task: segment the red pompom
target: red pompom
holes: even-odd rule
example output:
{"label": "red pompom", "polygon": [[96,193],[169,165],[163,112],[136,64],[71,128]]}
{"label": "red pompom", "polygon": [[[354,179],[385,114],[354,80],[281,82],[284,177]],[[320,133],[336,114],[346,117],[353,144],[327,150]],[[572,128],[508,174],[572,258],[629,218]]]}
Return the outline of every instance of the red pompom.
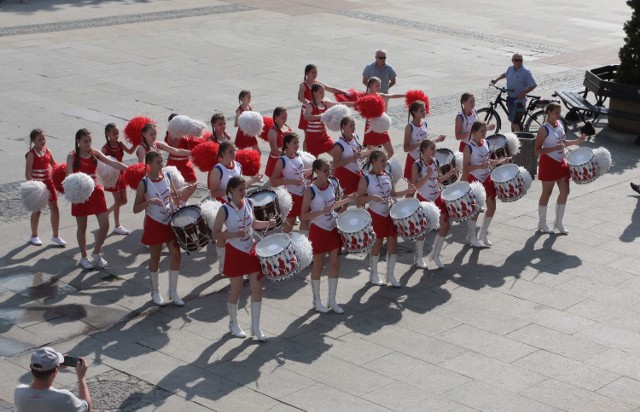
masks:
{"label": "red pompom", "polygon": [[186,136],[182,138],[185,139],[187,148],[188,150],[192,150],[193,149],[197,146],[205,141],[205,139],[193,136]]}
{"label": "red pompom", "polygon": [[369,94],[363,96],[356,101],[355,105],[355,109],[365,118],[369,119],[378,117],[382,115],[385,111],[385,103],[383,99],[379,95],[375,94]]}
{"label": "red pompom", "polygon": [[341,103],[344,102],[355,102],[360,98],[365,95],[366,95],[366,93],[358,91],[355,89],[348,89],[346,94],[338,93],[334,94],[336,101]]}
{"label": "red pompom", "polygon": [[406,92],[405,99],[405,104],[408,110],[412,103],[417,101],[421,101],[425,103],[426,113],[429,114],[430,110],[429,100],[427,95],[423,91],[419,90],[410,90]]}
{"label": "red pompom", "polygon": [[135,164],[128,166],[124,172],[122,178],[128,187],[129,186],[132,190],[137,190],[139,184],[143,177],[148,173],[149,169],[144,163],[135,163]]}
{"label": "red pompom", "polygon": [[213,135],[212,131],[206,130],[205,130],[201,136],[202,142],[208,141],[207,140],[213,136]]}
{"label": "red pompom", "polygon": [[67,164],[65,163],[57,163],[53,168],[52,175],[52,179],[55,189],[60,193],[64,193],[64,189],[62,185],[62,181],[66,178]]}
{"label": "red pompom", "polygon": [[263,116],[263,120],[264,124],[262,131],[259,136],[263,140],[268,142],[268,133],[270,129],[274,126],[274,122],[272,117],[268,116]]}
{"label": "red pompom", "polygon": [[218,163],[218,157],[217,159],[219,144],[216,142],[210,142],[204,142],[196,146],[191,152],[193,163],[198,167],[200,171],[204,172],[208,172],[212,170],[214,166]]}
{"label": "red pompom", "polygon": [[136,116],[130,120],[127,124],[124,129],[125,138],[126,138],[128,142],[135,146],[141,145],[142,141],[142,129],[145,125],[150,123],[155,125],[155,121],[147,117],[141,116]]}
{"label": "red pompom", "polygon": [[260,153],[253,149],[244,149],[236,151],[236,160],[241,164],[242,168],[242,174],[246,176],[255,176],[259,173],[261,166],[260,157]]}

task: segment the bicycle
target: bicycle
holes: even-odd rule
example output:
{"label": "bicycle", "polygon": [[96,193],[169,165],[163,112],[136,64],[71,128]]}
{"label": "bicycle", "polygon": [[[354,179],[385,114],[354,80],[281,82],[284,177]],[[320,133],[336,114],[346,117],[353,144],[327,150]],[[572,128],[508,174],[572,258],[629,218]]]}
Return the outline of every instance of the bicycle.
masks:
{"label": "bicycle", "polygon": [[[551,102],[556,100],[541,99],[541,96],[527,95],[528,103],[526,108],[518,122],[522,131],[528,132],[536,135],[539,129],[544,122],[544,107]],[[502,120],[496,109],[500,106],[504,112],[508,113],[506,102],[506,98],[503,97],[504,94],[511,90],[491,84],[489,85],[500,91],[493,102],[489,101],[489,107],[485,107],[477,110],[478,119],[484,121],[488,124],[495,124],[496,128],[494,132],[497,133],[501,130]],[[567,130],[566,123],[562,117],[560,120],[565,130]]]}

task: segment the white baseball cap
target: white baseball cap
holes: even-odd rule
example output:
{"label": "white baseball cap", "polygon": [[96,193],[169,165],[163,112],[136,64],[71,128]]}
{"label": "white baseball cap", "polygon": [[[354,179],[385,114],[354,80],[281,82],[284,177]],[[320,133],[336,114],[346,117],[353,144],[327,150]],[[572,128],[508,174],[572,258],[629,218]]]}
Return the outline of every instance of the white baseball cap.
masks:
{"label": "white baseball cap", "polygon": [[37,350],[32,354],[30,367],[34,370],[43,372],[52,370],[58,367],[62,363],[64,362],[64,356],[50,347],[44,347]]}

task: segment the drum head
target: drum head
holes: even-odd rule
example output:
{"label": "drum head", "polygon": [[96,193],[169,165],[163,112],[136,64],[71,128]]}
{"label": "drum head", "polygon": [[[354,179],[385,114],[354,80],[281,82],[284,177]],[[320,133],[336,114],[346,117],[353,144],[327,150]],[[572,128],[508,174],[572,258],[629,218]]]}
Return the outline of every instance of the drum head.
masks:
{"label": "drum head", "polygon": [[270,203],[274,202],[277,197],[276,193],[274,191],[266,189],[260,189],[253,192],[248,195],[249,198],[252,199],[254,206],[259,207],[264,206]]}
{"label": "drum head", "polygon": [[453,201],[462,197],[470,191],[470,186],[468,182],[464,182],[460,181],[461,182],[456,182],[444,188],[442,192],[442,196],[445,201]]}
{"label": "drum head", "polygon": [[420,206],[420,202],[415,198],[406,198],[398,201],[392,206],[390,210],[390,214],[391,218],[397,220],[404,219],[410,216],[417,211]]}
{"label": "drum head", "polygon": [[589,148],[578,148],[570,151],[566,156],[566,160],[568,164],[576,166],[584,164],[590,161],[593,157],[593,151]]}
{"label": "drum head", "polygon": [[435,154],[435,158],[441,166],[444,165],[451,163],[455,158],[454,152],[450,150],[445,148],[440,148],[438,149],[437,149]]}
{"label": "drum head", "polygon": [[186,206],[181,208],[172,215],[171,220],[172,225],[179,227],[183,227],[195,223],[201,215],[200,208],[194,205]]}
{"label": "drum head", "polygon": [[358,232],[363,229],[371,222],[371,218],[368,212],[362,209],[349,209],[338,216],[336,224],[339,230],[345,233],[354,233]]}
{"label": "drum head", "polygon": [[281,233],[279,234],[274,234],[267,236],[258,242],[256,246],[256,254],[260,257],[268,257],[276,255],[280,253],[284,250],[289,246],[291,242],[289,236],[286,234]]}
{"label": "drum head", "polygon": [[514,164],[504,164],[506,165],[501,165],[492,171],[491,175],[492,181],[499,183],[503,183],[508,181],[516,177],[519,173],[519,167]]}
{"label": "drum head", "polygon": [[489,150],[493,152],[497,149],[505,147],[507,144],[507,140],[505,136],[499,134],[495,134],[486,138],[488,146],[489,146]]}

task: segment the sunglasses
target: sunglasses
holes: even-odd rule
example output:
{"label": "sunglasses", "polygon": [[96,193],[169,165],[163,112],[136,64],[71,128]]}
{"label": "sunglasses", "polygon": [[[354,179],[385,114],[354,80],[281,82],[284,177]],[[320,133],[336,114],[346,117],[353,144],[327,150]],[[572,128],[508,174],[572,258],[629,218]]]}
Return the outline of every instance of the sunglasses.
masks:
{"label": "sunglasses", "polygon": [[386,56],[375,56],[379,59],[386,60]]}
{"label": "sunglasses", "polygon": [[521,62],[524,60],[522,59],[512,59],[513,62]]}

